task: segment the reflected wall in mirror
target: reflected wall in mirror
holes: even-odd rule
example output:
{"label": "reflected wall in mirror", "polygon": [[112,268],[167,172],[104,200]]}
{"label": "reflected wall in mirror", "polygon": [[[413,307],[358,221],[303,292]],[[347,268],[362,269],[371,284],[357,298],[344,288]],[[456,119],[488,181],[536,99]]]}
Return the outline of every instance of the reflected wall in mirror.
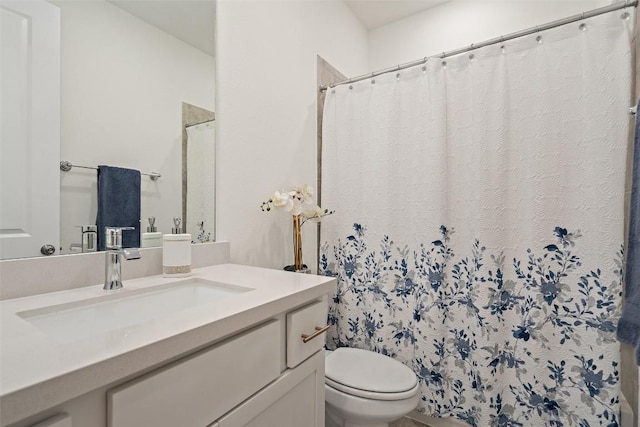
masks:
{"label": "reflected wall in mirror", "polygon": [[[214,112],[215,74],[213,47],[215,1],[93,1],[49,0],[47,3],[59,7],[61,28],[60,87],[60,157],[45,159],[57,168],[60,161],[65,160],[73,164],[93,167],[105,165],[136,169],[144,173],[157,172],[162,177],[154,181],[143,175],[141,185],[141,231],[146,231],[148,217],[155,217],[157,231],[170,234],[174,216],[182,216],[183,135],[182,108],[183,101]],[[95,224],[97,211],[97,183],[96,170],[73,168],[67,172],[59,172],[60,194],[60,240],[55,253],[65,254],[82,252],[82,226]],[[213,164],[209,164],[211,177],[215,174]],[[37,216],[46,216],[48,212],[42,211]]]}

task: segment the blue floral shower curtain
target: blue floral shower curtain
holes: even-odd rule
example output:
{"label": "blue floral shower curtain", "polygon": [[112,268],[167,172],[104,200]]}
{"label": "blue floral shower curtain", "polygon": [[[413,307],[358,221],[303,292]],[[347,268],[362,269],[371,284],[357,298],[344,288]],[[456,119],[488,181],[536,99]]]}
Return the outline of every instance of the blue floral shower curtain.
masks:
{"label": "blue floral shower curtain", "polygon": [[444,60],[431,58],[425,65],[328,91],[324,113],[322,169],[322,204],[338,212],[322,226],[320,272],[338,278],[338,287],[330,305],[328,347],[347,346],[368,349],[392,356],[414,369],[422,385],[419,410],[435,416],[457,418],[475,426],[615,426],[619,424],[619,347],[614,333],[621,303],[624,184],[629,122],[631,21],[612,13],[584,21],[586,27],[572,24],[513,41]]}

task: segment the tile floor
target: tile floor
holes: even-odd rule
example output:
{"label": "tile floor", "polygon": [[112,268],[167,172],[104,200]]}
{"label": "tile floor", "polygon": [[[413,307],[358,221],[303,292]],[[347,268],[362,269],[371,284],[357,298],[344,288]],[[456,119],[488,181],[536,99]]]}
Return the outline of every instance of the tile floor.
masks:
{"label": "tile floor", "polygon": [[390,427],[430,427],[427,425],[410,419],[405,417],[392,423],[391,423]]}

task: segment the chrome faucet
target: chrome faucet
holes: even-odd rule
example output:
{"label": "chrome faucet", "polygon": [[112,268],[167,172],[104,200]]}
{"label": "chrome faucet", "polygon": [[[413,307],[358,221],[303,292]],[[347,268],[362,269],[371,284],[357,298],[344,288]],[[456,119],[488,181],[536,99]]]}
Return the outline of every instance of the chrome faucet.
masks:
{"label": "chrome faucet", "polygon": [[123,288],[121,277],[121,267],[122,261],[121,257],[124,257],[126,260],[139,259],[141,256],[138,248],[122,248],[122,234],[123,230],[134,230],[134,227],[106,227],[105,232],[105,277],[104,290],[115,290]]}

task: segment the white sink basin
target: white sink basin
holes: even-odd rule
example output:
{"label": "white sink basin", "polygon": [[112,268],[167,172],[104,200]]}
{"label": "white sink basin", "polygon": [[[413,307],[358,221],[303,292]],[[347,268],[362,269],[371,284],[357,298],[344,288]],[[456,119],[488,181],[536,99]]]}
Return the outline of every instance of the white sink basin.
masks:
{"label": "white sink basin", "polygon": [[220,283],[197,278],[187,279],[143,289],[129,290],[125,289],[111,293],[105,292],[104,296],[16,313],[20,317],[47,334],[63,342],[69,342],[128,327],[156,319],[161,319],[169,314],[216,302],[254,289]]}

